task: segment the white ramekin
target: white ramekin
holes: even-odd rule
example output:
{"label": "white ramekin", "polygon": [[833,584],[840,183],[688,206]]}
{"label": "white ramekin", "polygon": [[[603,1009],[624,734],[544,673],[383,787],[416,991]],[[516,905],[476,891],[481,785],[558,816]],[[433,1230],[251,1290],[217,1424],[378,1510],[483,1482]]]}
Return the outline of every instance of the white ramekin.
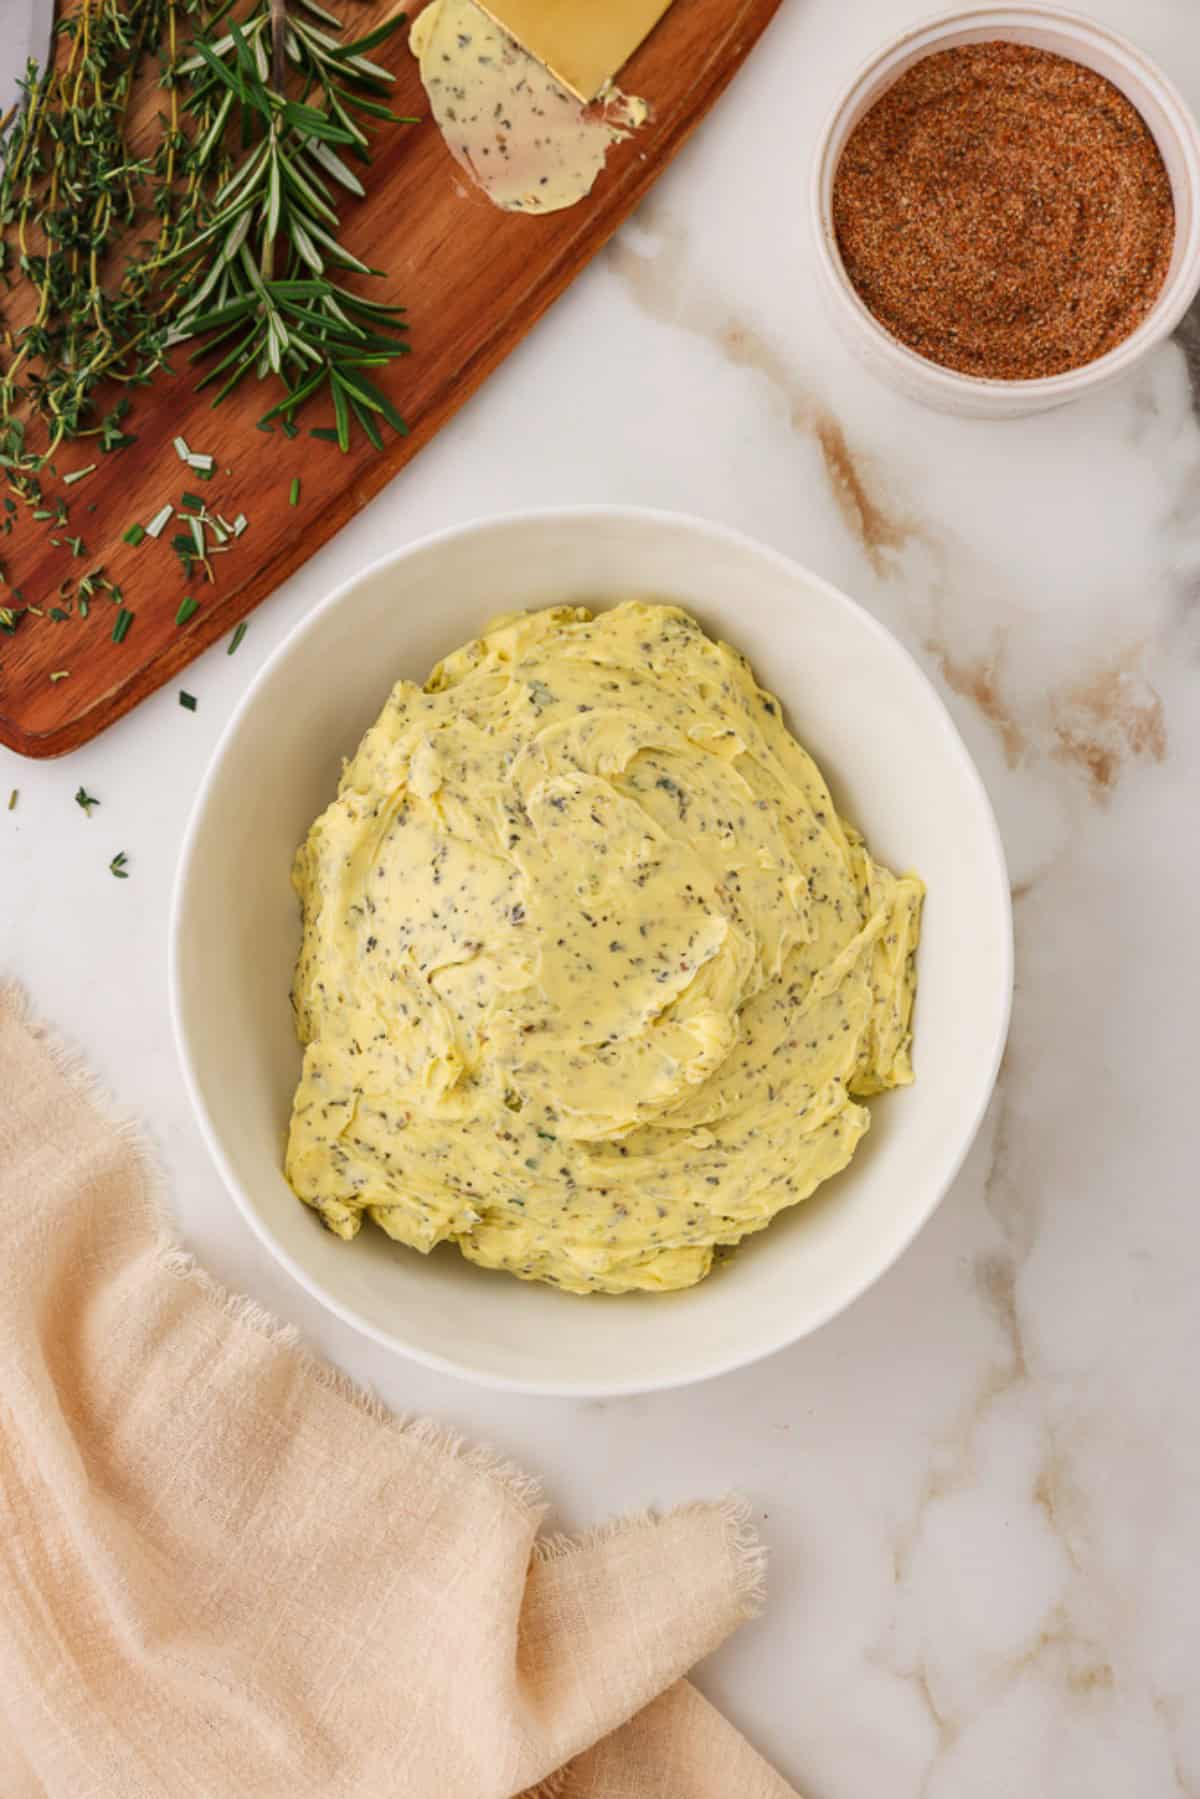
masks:
{"label": "white ramekin", "polygon": [[[809,194],[821,287],[842,338],[876,374],[915,400],[961,416],[1005,418],[1047,410],[1093,392],[1119,378],[1176,328],[1200,288],[1200,127],[1172,83],[1137,46],[1083,15],[1040,4],[974,7],[939,16],[909,29],[869,59],[835,106],[820,138]],[[1026,381],[987,379],[952,371],[908,349],[875,320],[850,283],[838,249],[831,212],[834,174],[849,135],[870,106],[914,63],[934,51],[994,39],[1026,43],[1070,58],[1098,71],[1123,91],[1140,112],[1155,137],[1171,181],[1176,214],[1175,250],[1162,291],[1150,314],[1128,339],[1099,359],[1064,374]]]}

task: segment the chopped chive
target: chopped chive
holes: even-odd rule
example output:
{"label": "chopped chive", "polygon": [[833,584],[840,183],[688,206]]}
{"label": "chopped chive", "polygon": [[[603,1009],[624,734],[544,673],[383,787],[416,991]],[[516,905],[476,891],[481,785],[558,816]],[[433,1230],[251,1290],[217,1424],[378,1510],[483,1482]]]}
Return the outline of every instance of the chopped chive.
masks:
{"label": "chopped chive", "polygon": [[142,542],[147,534],[145,528],[139,523],[135,522],[123,533],[123,538],[126,543],[136,546]]}
{"label": "chopped chive", "polygon": [[60,670],[49,673],[49,679],[52,684],[69,677],[70,670]]}
{"label": "chopped chive", "polygon": [[63,477],[64,485],[70,486],[85,478],[96,470],[97,464],[92,464],[84,468],[66,473]]}
{"label": "chopped chive", "polygon": [[120,643],[124,640],[134,616],[133,612],[123,606],[119,610],[112,632],[111,639],[114,643]]}
{"label": "chopped chive", "polygon": [[89,615],[90,608],[88,599],[86,595],[81,594],[77,603],[77,608],[79,616],[86,619]]}
{"label": "chopped chive", "polygon": [[300,497],[301,485],[300,477],[294,476],[292,479],[289,492],[289,504],[292,508],[298,506]]}
{"label": "chopped chive", "polygon": [[311,437],[324,441],[337,443],[339,439],[336,429],[330,428],[311,428],[309,433]]}
{"label": "chopped chive", "polygon": [[10,793],[8,804],[8,809],[11,813],[16,808],[19,795],[19,789],[13,788]]}
{"label": "chopped chive", "polygon": [[283,418],[280,422],[285,435],[290,439],[296,438],[299,434],[299,428],[291,419]]}
{"label": "chopped chive", "polygon": [[256,428],[261,431],[268,434],[272,434],[275,428],[265,418],[256,421]]}
{"label": "chopped chive", "polygon": [[65,622],[69,616],[68,612],[57,606],[49,609],[49,617],[56,622]]}
{"label": "chopped chive", "polygon": [[187,462],[191,454],[185,440],[180,436],[176,436],[173,440],[173,444],[177,454],[181,461]]}
{"label": "chopped chive", "polygon": [[201,513],[204,509],[204,502],[202,498],[189,491],[185,491],[181,498],[180,504],[183,509],[195,513]]}
{"label": "chopped chive", "polygon": [[35,520],[42,521],[55,517],[53,510],[45,508],[39,508],[34,510],[32,515]]}
{"label": "chopped chive", "polygon": [[172,518],[174,510],[173,506],[168,503],[162,507],[145,528],[146,535],[156,539]]}
{"label": "chopped chive", "polygon": [[199,610],[199,604],[193,597],[187,596],[180,604],[175,617],[175,622],[178,627],[184,624]]}
{"label": "chopped chive", "polygon": [[109,870],[116,878],[128,879],[128,873],[126,865],[128,859],[125,852],[120,852],[110,861]]}
{"label": "chopped chive", "polygon": [[190,516],[191,533],[193,538],[197,557],[203,560],[205,553],[205,541],[203,525],[198,517]]}
{"label": "chopped chive", "polygon": [[232,532],[235,539],[239,537],[244,532],[248,525],[248,521],[244,513],[239,513],[233,523]]}
{"label": "chopped chive", "polygon": [[179,696],[179,703],[181,707],[194,712],[197,708],[197,700],[193,695],[181,689]]}
{"label": "chopped chive", "polygon": [[98,798],[87,793],[86,789],[81,785],[74,796],[76,804],[90,817],[92,809],[101,803]]}
{"label": "chopped chive", "polygon": [[236,627],[232,635],[227,651],[228,656],[234,654],[245,637],[248,628],[247,622],[243,620]]}

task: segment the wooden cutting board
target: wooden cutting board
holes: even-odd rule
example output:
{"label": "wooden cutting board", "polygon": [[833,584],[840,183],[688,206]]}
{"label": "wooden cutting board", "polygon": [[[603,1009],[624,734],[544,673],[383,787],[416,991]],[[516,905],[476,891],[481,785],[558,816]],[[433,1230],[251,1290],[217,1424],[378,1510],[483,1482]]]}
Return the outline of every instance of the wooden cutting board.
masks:
{"label": "wooden cutting board", "polygon": [[[378,374],[411,429],[377,453],[358,436],[349,455],[309,435],[309,427],[330,425],[324,405],[310,406],[294,439],[257,432],[267,390],[245,386],[214,411],[177,350],[176,371],[138,392],[126,426],[137,442],[98,460],[97,472],[67,489],[69,533],[83,538],[84,556],[50,545],[51,530],[21,515],[0,550],[8,587],[48,611],[60,582],[101,565],[135,616],[122,643],[111,642],[114,609],[107,599],[92,600],[87,618],[25,618],[12,635],[0,634],[0,741],[30,757],[58,756],[85,743],[172,677],[233,627],[386,484],[474,391],[613,233],[722,92],[776,11],[781,0],[677,0],[621,76],[621,87],[650,101],[652,120],[613,152],[590,197],[572,209],[540,219],[499,212],[468,185],[432,121],[380,130],[366,198],[344,212],[344,242],[365,261],[389,272],[365,291],[408,308],[413,354]],[[179,524],[134,547],[122,541],[131,521],[144,523],[189,488],[228,520],[244,512],[249,525],[230,553],[214,561],[215,583],[187,579],[169,541]],[[403,30],[373,55],[397,73],[393,110],[428,115],[417,69]],[[201,488],[171,447],[175,435],[217,459],[215,477]],[[357,35],[386,13],[383,7],[348,5],[341,9]],[[56,457],[59,476],[94,459],[76,444]],[[200,607],[182,627],[174,619],[186,595]],[[300,476],[300,504],[288,503],[294,476]],[[521,449],[537,456],[536,434]]]}

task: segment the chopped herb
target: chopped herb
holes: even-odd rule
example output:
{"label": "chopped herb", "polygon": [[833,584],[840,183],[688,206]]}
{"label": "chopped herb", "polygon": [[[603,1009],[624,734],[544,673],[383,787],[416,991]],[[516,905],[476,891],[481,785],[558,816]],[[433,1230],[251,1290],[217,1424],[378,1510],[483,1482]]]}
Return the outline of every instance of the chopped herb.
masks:
{"label": "chopped herb", "polygon": [[86,789],[81,785],[74,796],[76,804],[90,817],[92,809],[101,803],[98,798],[87,793]]}
{"label": "chopped herb", "polygon": [[236,627],[232,635],[227,651],[227,655],[234,654],[245,637],[248,627],[247,622],[243,620]]}
{"label": "chopped herb", "polygon": [[181,690],[179,694],[179,703],[181,707],[193,712],[197,710],[197,702],[196,697],[186,691]]}
{"label": "chopped herb", "polygon": [[16,809],[19,795],[19,789],[13,788],[10,793],[8,804],[8,809],[10,812]]}
{"label": "chopped herb", "polygon": [[145,528],[140,523],[134,522],[123,534],[124,541],[129,544],[135,546],[141,543],[147,535]]}
{"label": "chopped herb", "polygon": [[63,477],[64,485],[69,486],[82,480],[95,471],[97,465],[93,463],[81,469],[66,473]]}
{"label": "chopped herb", "polygon": [[68,612],[57,606],[50,608],[49,617],[56,622],[65,622],[69,616]]}
{"label": "chopped herb", "polygon": [[124,640],[134,616],[133,612],[121,605],[114,623],[111,639],[114,643],[120,643]]}
{"label": "chopped herb", "polygon": [[239,537],[244,532],[248,525],[248,521],[244,513],[239,513],[233,523],[232,529],[232,533],[235,539]]}
{"label": "chopped herb", "polygon": [[60,681],[69,677],[70,670],[60,670],[49,673],[49,679],[52,684]]}
{"label": "chopped herb", "polygon": [[320,440],[335,443],[339,442],[339,435],[335,428],[310,428],[310,436]]}
{"label": "chopped herb", "polygon": [[145,526],[145,534],[155,539],[159,537],[162,531],[172,518],[174,511],[173,505],[165,504],[149,523]]}
{"label": "chopped herb", "polygon": [[88,597],[82,592],[77,602],[77,609],[80,617],[85,619],[89,616],[90,608]]}
{"label": "chopped herb", "polygon": [[124,879],[128,878],[127,863],[128,858],[125,852],[120,852],[110,861],[109,870],[116,878]]}
{"label": "chopped herb", "polygon": [[174,618],[177,626],[185,624],[199,609],[199,604],[194,598],[187,596],[181,603]]}
{"label": "chopped herb", "polygon": [[212,454],[193,452],[186,458],[188,466],[199,473],[211,475],[215,466],[215,460]]}
{"label": "chopped herb", "polygon": [[300,477],[296,476],[292,478],[289,494],[289,503],[291,507],[297,507],[299,502],[301,487]]}
{"label": "chopped herb", "polygon": [[173,440],[175,450],[181,461],[186,463],[189,459],[190,453],[187,443],[181,436],[176,436]]}
{"label": "chopped herb", "polygon": [[186,490],[182,495],[180,503],[181,507],[187,511],[199,514],[204,512],[204,502],[202,498]]}

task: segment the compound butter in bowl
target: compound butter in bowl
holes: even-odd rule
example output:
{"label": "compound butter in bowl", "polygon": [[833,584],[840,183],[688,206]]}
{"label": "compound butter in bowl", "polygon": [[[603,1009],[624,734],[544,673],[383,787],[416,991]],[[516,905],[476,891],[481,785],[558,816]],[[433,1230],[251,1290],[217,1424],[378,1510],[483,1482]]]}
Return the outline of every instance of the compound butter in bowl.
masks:
{"label": "compound butter in bowl", "polygon": [[936,694],[906,653],[869,616],[810,574],[735,535],[679,517],[602,509],[500,520],[433,539],[377,566],[327,601],[267,663],[223,737],[187,834],[172,927],[172,987],[179,1048],[203,1129],[232,1192],[265,1242],[310,1292],[375,1338],[436,1367],[524,1391],[599,1395],[681,1384],[745,1363],[803,1335],[847,1305],[893,1261],[942,1196],[982,1117],[1006,1031],[1012,934],[1003,857],[983,787]]}

